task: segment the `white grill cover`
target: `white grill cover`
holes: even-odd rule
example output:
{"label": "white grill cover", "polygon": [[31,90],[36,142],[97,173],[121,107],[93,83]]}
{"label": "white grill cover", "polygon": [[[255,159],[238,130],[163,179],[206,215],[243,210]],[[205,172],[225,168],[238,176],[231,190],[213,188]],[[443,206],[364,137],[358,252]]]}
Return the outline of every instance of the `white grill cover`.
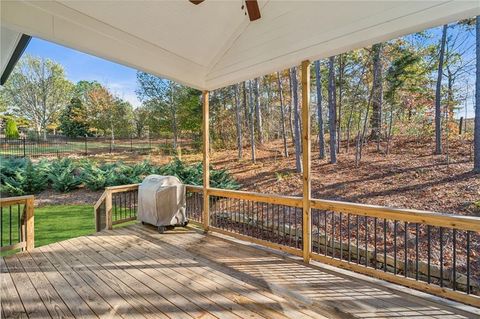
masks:
{"label": "white grill cover", "polygon": [[182,184],[179,179],[173,176],[149,175],[144,180],[139,186],[138,211],[138,220],[150,224],[157,226],[179,225],[183,225],[187,220],[185,212],[186,203],[185,192],[185,185]]}

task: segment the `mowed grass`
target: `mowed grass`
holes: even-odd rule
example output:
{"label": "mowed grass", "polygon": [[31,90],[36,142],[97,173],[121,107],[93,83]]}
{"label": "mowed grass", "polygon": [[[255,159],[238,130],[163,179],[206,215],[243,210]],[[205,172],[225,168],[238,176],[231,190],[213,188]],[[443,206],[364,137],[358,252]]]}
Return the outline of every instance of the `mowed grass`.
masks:
{"label": "mowed grass", "polygon": [[58,205],[56,206],[46,206],[35,209],[35,247],[41,246],[52,243],[72,238],[95,233],[95,225],[93,207],[90,205]]}
{"label": "mowed grass", "polygon": [[[37,247],[69,239],[94,233],[95,229],[94,213],[92,205],[57,205],[53,206],[47,206],[35,208],[34,212],[35,220],[35,247]],[[11,229],[12,244],[19,242],[17,206],[12,206],[12,217],[10,220],[10,209],[2,209],[2,245],[6,246],[10,244],[10,229]],[[137,221],[132,221],[114,226],[121,227],[135,223]],[[2,252],[1,255],[7,255],[17,251]],[[20,206],[20,211],[24,208]],[[10,221],[12,226],[10,227]]]}

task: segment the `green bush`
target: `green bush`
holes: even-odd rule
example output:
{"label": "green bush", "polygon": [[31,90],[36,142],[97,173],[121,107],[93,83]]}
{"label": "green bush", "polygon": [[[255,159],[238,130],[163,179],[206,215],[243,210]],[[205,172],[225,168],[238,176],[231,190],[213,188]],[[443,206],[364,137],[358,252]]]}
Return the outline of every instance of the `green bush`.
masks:
{"label": "green bush", "polygon": [[7,118],[6,122],[5,131],[5,136],[6,138],[15,139],[19,138],[19,132],[15,120],[11,118]]}
{"label": "green bush", "polygon": [[0,169],[0,176],[1,180],[0,189],[1,192],[13,195],[17,195],[34,194],[46,189],[47,185],[46,173],[41,166],[35,165],[29,160],[22,159],[18,160],[12,160],[11,162],[7,162],[2,159]]}
{"label": "green bush", "polygon": [[[177,176],[184,184],[203,185],[203,169],[201,163],[193,165],[187,165],[177,158],[165,166],[155,166],[146,161],[131,165],[120,162],[99,164],[90,160],[74,161],[70,159],[42,160],[34,164],[30,160],[10,158],[0,158],[0,192],[11,195],[20,195],[36,193],[49,187],[60,192],[68,192],[82,185],[90,190],[97,191],[109,186],[113,186],[139,183],[147,176],[151,174],[170,175]],[[212,187],[227,189],[238,189],[240,185],[236,181],[226,170],[211,170],[210,181]]]}
{"label": "green bush", "polygon": [[50,167],[50,171],[48,175],[49,182],[54,190],[62,192],[67,192],[72,190],[78,187],[82,182],[81,178],[79,176],[79,170],[75,162],[68,158],[64,158],[64,159],[53,161]]}

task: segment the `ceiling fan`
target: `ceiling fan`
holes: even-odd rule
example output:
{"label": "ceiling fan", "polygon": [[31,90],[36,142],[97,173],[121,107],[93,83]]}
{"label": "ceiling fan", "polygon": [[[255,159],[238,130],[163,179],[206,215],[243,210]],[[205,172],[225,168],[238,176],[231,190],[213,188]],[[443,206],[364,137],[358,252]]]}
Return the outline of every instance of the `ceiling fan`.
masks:
{"label": "ceiling fan", "polygon": [[[261,16],[257,0],[245,0],[246,10],[247,10],[250,21],[254,21],[260,19]],[[193,4],[197,5],[203,2],[205,0],[188,0]],[[244,8],[242,5],[242,9]]]}

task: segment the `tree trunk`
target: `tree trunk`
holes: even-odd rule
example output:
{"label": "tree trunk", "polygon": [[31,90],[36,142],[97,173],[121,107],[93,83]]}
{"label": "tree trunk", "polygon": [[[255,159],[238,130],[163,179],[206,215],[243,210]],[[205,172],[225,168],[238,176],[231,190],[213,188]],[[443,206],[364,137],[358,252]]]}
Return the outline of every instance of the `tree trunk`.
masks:
{"label": "tree trunk", "polygon": [[234,93],[236,109],[236,123],[237,139],[238,159],[241,160],[242,158],[242,149],[243,151],[242,142],[242,125],[241,112],[241,108],[239,96],[239,86],[237,83],[234,87]]}
{"label": "tree trunk", "polygon": [[284,107],[283,98],[282,88],[280,74],[281,73],[277,72],[277,77],[279,96],[280,103],[281,119],[281,125],[283,142],[284,150],[284,156],[288,158],[288,154],[287,137],[285,123],[285,111]]}
{"label": "tree trunk", "polygon": [[343,81],[345,65],[342,55],[339,55],[339,77],[338,86],[339,84],[338,93],[339,91],[337,110],[338,110],[337,123],[337,153],[341,152],[340,151],[341,145],[341,136],[342,130],[341,125],[342,113],[343,91]]}
{"label": "tree trunk", "polygon": [[292,86],[293,96],[293,103],[294,123],[294,142],[295,148],[296,170],[299,174],[302,172],[301,149],[301,138],[300,121],[298,109],[298,84],[296,74],[296,67],[290,69],[290,74]]}
{"label": "tree trunk", "polygon": [[334,65],[335,57],[333,56],[329,58],[329,67],[328,90],[328,95],[329,117],[329,124],[330,146],[330,163],[335,164],[337,161],[336,154],[337,156],[336,145],[337,147],[336,138],[336,105],[335,82],[335,74]]}
{"label": "tree trunk", "polygon": [[370,138],[377,141],[377,150],[379,150],[379,144],[381,136],[382,112],[383,95],[382,74],[382,62],[383,46],[381,42],[372,46],[373,56],[373,67],[372,108],[371,122],[372,128]]}
{"label": "tree trunk", "polygon": [[263,144],[263,140],[262,119],[262,113],[260,108],[259,89],[259,82],[257,78],[255,78],[254,81],[254,87],[255,107],[256,127],[258,138],[258,140],[259,144]]}
{"label": "tree trunk", "polygon": [[293,91],[293,87],[291,74],[291,70],[289,70],[289,82],[290,96],[289,115],[289,121],[290,135],[292,142],[292,144],[295,144],[294,132],[293,119],[294,108]]}
{"label": "tree trunk", "polygon": [[439,60],[437,72],[437,79],[435,95],[435,154],[439,156],[442,152],[442,137],[441,120],[442,116],[441,103],[441,90],[443,71],[444,58],[447,33],[447,25],[443,25],[442,36],[440,46]]}
{"label": "tree trunk", "polygon": [[318,126],[319,156],[320,160],[325,158],[325,151],[324,128],[323,118],[322,101],[322,85],[321,81],[320,62],[318,59],[315,63],[316,88],[317,100],[317,116]]}
{"label": "tree trunk", "polygon": [[249,114],[250,124],[249,122],[250,128],[250,136],[251,150],[251,154],[252,162],[256,164],[255,147],[255,137],[254,116],[254,107],[253,94],[252,83],[253,82],[249,81],[249,99],[250,109]]}
{"label": "tree trunk", "polygon": [[[387,139],[386,154],[388,155],[390,151],[390,147],[392,135],[393,129],[393,121],[394,117],[393,108],[393,104],[391,107],[389,121],[388,126]],[[392,100],[394,100],[393,97]]]}
{"label": "tree trunk", "polygon": [[247,132],[249,130],[250,124],[249,126],[249,121],[250,117],[249,116],[249,112],[247,103],[247,91],[246,82],[245,80],[242,84],[242,104],[244,112],[244,124]]}
{"label": "tree trunk", "polygon": [[475,101],[475,114],[474,137],[474,171],[480,174],[480,16],[476,16],[476,72]]}

